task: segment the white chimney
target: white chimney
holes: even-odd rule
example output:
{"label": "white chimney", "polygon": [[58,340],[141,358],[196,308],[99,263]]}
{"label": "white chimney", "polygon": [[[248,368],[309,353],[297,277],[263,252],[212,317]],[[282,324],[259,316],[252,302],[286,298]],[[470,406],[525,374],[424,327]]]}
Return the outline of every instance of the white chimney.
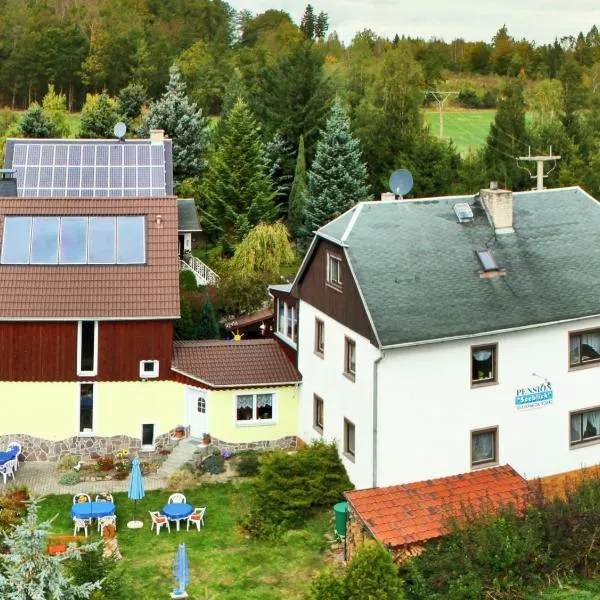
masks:
{"label": "white chimney", "polygon": [[381,200],[382,202],[389,201],[395,201],[396,199],[396,195],[392,192],[383,192],[381,195]]}
{"label": "white chimney", "polygon": [[494,188],[491,184],[489,189],[480,190],[480,196],[482,204],[494,228],[496,234],[514,233],[513,222],[513,196],[512,191]]}
{"label": "white chimney", "polygon": [[151,144],[163,144],[164,140],[164,130],[162,129],[154,129],[150,130],[150,138]]}

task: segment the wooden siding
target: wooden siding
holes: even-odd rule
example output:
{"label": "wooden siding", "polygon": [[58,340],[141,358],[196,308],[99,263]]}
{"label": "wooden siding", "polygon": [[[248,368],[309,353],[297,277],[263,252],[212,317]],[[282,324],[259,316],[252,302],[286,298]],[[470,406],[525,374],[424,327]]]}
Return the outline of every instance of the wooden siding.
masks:
{"label": "wooden siding", "polygon": [[[377,340],[372,328],[357,287],[347,262],[342,248],[330,242],[320,239],[304,272],[297,286],[296,292],[298,297],[335,320],[370,340],[373,345],[378,346]],[[342,286],[341,290],[336,289],[327,283],[327,258],[329,253],[341,259],[341,276]],[[314,327],[314,324],[304,324],[303,327]]]}
{"label": "wooden siding", "polygon": [[0,381],[135,381],[139,380],[139,361],[144,360],[159,360],[159,379],[171,379],[171,364],[173,325],[170,320],[151,321],[100,321],[98,328],[98,376],[77,377],[77,322],[0,322]]}

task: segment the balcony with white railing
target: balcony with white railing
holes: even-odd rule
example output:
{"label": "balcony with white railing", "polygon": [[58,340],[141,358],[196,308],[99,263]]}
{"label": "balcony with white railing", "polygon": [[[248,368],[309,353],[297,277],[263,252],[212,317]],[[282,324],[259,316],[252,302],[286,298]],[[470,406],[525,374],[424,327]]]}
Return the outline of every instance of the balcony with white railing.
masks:
{"label": "balcony with white railing", "polygon": [[183,259],[180,259],[180,270],[189,270],[194,274],[198,285],[206,286],[207,285],[219,285],[220,278],[210,267],[194,256],[186,253]]}

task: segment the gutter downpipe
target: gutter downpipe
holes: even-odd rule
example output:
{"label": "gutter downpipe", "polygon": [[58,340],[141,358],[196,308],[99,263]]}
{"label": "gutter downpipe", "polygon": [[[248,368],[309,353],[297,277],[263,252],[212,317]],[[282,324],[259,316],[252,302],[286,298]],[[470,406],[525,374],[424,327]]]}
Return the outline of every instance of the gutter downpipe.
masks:
{"label": "gutter downpipe", "polygon": [[375,488],[378,486],[377,474],[378,464],[378,368],[380,361],[385,357],[385,350],[380,350],[380,356],[374,361],[373,378],[373,458],[372,487]]}

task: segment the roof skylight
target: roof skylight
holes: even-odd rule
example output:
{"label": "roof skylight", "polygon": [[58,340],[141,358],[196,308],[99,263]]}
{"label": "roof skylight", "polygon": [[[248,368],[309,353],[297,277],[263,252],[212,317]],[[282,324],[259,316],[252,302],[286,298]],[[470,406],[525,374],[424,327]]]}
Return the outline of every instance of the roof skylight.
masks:
{"label": "roof skylight", "polygon": [[497,271],[499,268],[490,250],[485,250],[483,251],[477,251],[477,255],[480,262],[482,266],[484,271]]}
{"label": "roof skylight", "polygon": [[465,202],[466,203],[458,203],[453,206],[454,211],[460,223],[471,222],[473,219],[473,213],[471,208],[469,204]]}

